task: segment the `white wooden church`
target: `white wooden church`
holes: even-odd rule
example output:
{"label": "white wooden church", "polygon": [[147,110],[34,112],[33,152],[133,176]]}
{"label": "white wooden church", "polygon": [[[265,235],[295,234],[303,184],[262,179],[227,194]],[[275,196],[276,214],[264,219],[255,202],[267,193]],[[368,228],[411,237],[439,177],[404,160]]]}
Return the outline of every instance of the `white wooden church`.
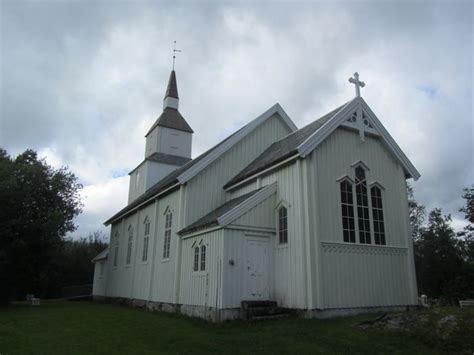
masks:
{"label": "white wooden church", "polygon": [[144,159],[130,174],[128,204],[104,223],[112,227],[109,248],[96,257],[93,293],[95,299],[110,299],[148,308],[173,311],[214,320],[236,319],[244,301],[271,301],[282,308],[293,309],[308,317],[325,317],[384,309],[404,309],[418,304],[417,291],[405,180],[421,176],[360,95],[361,82],[357,73],[349,81],[355,85],[356,97],[299,130],[278,103],[196,158],[192,159],[192,128],[179,111],[176,73],[172,70],[161,114],[146,134]]}

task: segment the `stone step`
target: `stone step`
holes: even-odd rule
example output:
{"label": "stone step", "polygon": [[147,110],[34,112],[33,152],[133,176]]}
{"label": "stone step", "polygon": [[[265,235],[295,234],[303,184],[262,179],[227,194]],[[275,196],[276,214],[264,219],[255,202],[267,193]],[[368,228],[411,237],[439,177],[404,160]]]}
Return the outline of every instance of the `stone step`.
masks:
{"label": "stone step", "polygon": [[277,314],[264,316],[258,316],[252,317],[248,320],[256,321],[271,320],[281,319],[285,319],[291,317],[291,313],[281,313]]}

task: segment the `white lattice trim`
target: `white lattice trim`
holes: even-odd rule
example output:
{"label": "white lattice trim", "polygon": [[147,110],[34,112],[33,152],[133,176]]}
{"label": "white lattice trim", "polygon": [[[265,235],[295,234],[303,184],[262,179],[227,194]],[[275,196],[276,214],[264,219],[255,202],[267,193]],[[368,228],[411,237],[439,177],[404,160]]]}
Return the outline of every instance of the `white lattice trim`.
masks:
{"label": "white lattice trim", "polygon": [[357,254],[380,255],[386,255],[407,256],[408,248],[392,247],[388,246],[368,245],[342,243],[322,242],[322,249],[324,253],[351,254]]}

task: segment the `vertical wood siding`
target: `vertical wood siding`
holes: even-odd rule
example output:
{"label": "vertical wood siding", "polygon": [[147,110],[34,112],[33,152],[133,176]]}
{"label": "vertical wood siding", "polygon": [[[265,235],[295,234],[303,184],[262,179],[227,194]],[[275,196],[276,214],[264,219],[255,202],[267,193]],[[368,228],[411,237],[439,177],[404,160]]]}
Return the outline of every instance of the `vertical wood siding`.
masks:
{"label": "vertical wood siding", "polygon": [[276,224],[275,221],[275,193],[269,197],[256,206],[251,209],[241,216],[232,222],[231,225],[244,226],[250,226],[260,228],[275,229]]}
{"label": "vertical wood siding", "polygon": [[222,187],[226,183],[265,150],[272,143],[289,133],[289,129],[282,121],[278,115],[274,115],[259,126],[233,147],[199,174],[192,179],[186,186],[187,209],[185,219],[186,226],[188,225],[225,202],[228,197]]}
{"label": "vertical wood siding", "polygon": [[[155,257],[153,266],[154,268],[152,284],[151,297],[151,301],[165,302],[172,303],[174,299],[175,286],[175,265],[177,257],[176,252],[176,245],[178,236],[175,234],[178,228],[179,202],[179,191],[175,191],[158,201],[157,216],[155,217],[157,222],[154,239],[155,239],[154,247]],[[163,259],[163,252],[165,225],[165,212],[169,207],[173,212],[170,246],[170,258],[167,260]]]}
{"label": "vertical wood siding", "polygon": [[304,263],[305,258],[304,247],[304,223],[302,223],[302,218],[303,214],[301,200],[301,189],[300,174],[297,163],[294,163],[261,178],[261,186],[265,186],[278,180],[277,191],[275,198],[275,205],[273,209],[275,227],[277,222],[276,215],[277,212],[276,207],[281,203],[286,205],[288,212],[288,244],[278,245],[278,235],[274,236],[273,268],[274,274],[274,296],[279,305],[283,307],[300,308],[306,308],[306,289]]}
{"label": "vertical wood siding", "polygon": [[[223,269],[223,287],[222,308],[236,308],[240,307],[241,301],[246,299],[246,283],[247,270],[246,239],[258,237],[268,240],[269,251],[273,249],[274,238],[273,234],[248,231],[229,229],[224,229],[224,244]],[[268,274],[269,286],[269,291],[270,299],[274,300],[274,274],[273,259],[270,259],[269,276]],[[233,265],[230,264],[232,260]]]}
{"label": "vertical wood siding", "polygon": [[[319,243],[315,243],[314,252],[313,294],[318,296],[317,303],[319,308],[324,308],[407,304],[412,303],[407,295],[406,290],[413,290],[415,279],[410,276],[413,272],[407,253],[410,242],[410,236],[407,229],[406,221],[407,215],[405,181],[403,169],[393,158],[378,139],[367,135],[365,143],[359,139],[358,132],[340,128],[331,135],[308,157],[309,165],[308,177],[310,188],[310,213],[316,221],[312,226],[312,238],[317,238]],[[375,247],[379,252],[375,254],[360,252],[371,246],[361,248],[343,243],[339,184],[338,179],[346,175],[354,179],[354,169],[350,166],[358,161],[363,161],[371,170],[366,172],[368,185],[376,181],[383,186],[383,204],[387,247]],[[339,243],[346,249],[330,249],[323,243]],[[390,254],[390,247],[400,248],[403,252],[398,254]],[[333,250],[347,250],[340,252]],[[373,234],[371,240],[374,244]]]}
{"label": "vertical wood siding", "polygon": [[[179,304],[196,305],[208,307],[216,307],[216,299],[218,308],[222,308],[222,278],[223,239],[224,231],[221,229],[183,240],[182,245],[182,258],[179,299]],[[206,247],[206,270],[197,272],[193,271],[194,255],[194,246],[202,242]]]}

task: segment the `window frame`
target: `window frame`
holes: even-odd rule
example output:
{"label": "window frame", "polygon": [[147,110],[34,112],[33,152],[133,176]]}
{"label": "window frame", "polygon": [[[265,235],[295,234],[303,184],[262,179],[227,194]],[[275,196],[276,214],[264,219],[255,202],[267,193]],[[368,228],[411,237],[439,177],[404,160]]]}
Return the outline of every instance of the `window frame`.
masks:
{"label": "window frame", "polygon": [[131,265],[132,260],[133,244],[133,237],[134,239],[133,232],[133,227],[130,225],[128,229],[128,240],[127,245],[126,264],[127,266]]}
{"label": "window frame", "polygon": [[119,241],[120,235],[118,231],[117,230],[114,236],[114,252],[113,267],[116,268],[118,267],[119,249]]}
{"label": "window frame", "polygon": [[[377,183],[373,183],[369,185],[371,202],[372,221],[374,240],[374,245],[381,246],[387,245],[387,238],[385,218],[384,207],[384,187]],[[376,223],[378,223],[378,227],[379,231],[381,226],[382,232],[376,232]],[[377,202],[375,207],[374,205],[374,199],[379,199],[380,207]],[[373,191],[374,190],[378,191],[378,196],[374,196]],[[379,242],[376,241],[379,237]],[[380,215],[382,219],[378,218]],[[376,220],[376,215],[378,216]]]}
{"label": "window frame", "polygon": [[[369,245],[382,247],[388,245],[387,222],[385,212],[385,188],[377,181],[368,182],[370,177],[370,168],[361,161],[351,164],[351,176],[345,175],[336,180],[339,190],[340,215],[341,231],[342,231],[341,236],[343,244]],[[356,173],[356,168],[360,168],[364,171],[365,179],[361,180],[365,182],[366,193],[367,197],[368,219],[370,235],[370,243],[364,243],[360,240],[359,217],[360,212],[358,208],[358,199],[357,192],[355,187],[357,182]],[[344,226],[342,206],[341,185],[346,180],[352,184],[352,194],[355,230],[356,242],[346,242],[344,239]],[[381,195],[382,216],[383,218],[382,222],[384,235],[384,243],[378,244],[375,241],[375,226],[374,211],[372,197],[372,188],[375,186],[380,189]],[[354,181],[352,178],[354,175]]]}
{"label": "window frame", "polygon": [[[357,231],[355,210],[354,201],[354,182],[347,176],[342,179],[338,179],[339,186],[339,190],[341,218],[342,224],[343,238],[343,242],[353,244],[357,243]],[[349,184],[350,186],[348,190],[344,191],[342,188],[343,184]],[[347,193],[347,203],[343,198],[343,193]],[[347,219],[347,223],[349,228],[345,228],[344,225],[345,219]],[[345,240],[345,234],[346,230],[348,233],[348,240]],[[344,214],[344,206],[347,210],[347,215]],[[350,197],[350,203],[348,202]]]}
{"label": "window frame", "polygon": [[142,257],[142,263],[144,263],[148,262],[149,241],[150,237],[150,232],[151,224],[149,219],[148,216],[144,219],[143,225],[144,223],[144,234],[143,238]]}
{"label": "window frame", "polygon": [[[283,246],[288,246],[289,242],[288,231],[288,207],[286,203],[281,202],[276,208],[277,224],[277,225],[278,246],[285,247]],[[282,228],[282,220],[281,211],[285,211],[285,216],[283,217],[285,222],[284,224],[284,228]],[[282,232],[284,232],[283,236],[282,237]]]}
{"label": "window frame", "polygon": [[172,227],[173,211],[169,208],[167,208],[164,213],[165,219],[163,245],[162,260],[165,261],[171,260],[170,259],[171,241]]}
{"label": "window frame", "polygon": [[[367,181],[367,169],[361,164],[359,164],[354,167],[355,187],[357,226],[357,235],[359,239],[359,244],[369,245],[374,243],[372,243],[371,212],[370,200],[371,198]],[[363,178],[361,179],[356,175],[359,168],[363,173]],[[362,233],[364,234],[362,240]],[[364,194],[364,189],[365,191],[365,197]]]}

